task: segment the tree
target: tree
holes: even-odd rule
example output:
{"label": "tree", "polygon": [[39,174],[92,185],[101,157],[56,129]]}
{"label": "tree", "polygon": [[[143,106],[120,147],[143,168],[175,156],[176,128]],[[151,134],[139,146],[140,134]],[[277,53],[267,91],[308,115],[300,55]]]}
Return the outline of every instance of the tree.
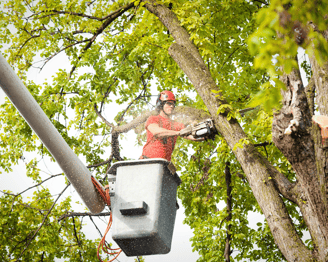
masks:
{"label": "tree", "polygon": [[[179,192],[187,213],[186,221],[195,231],[193,245],[202,257],[198,261],[249,260],[328,261],[327,164],[327,152],[325,132],[311,119],[314,112],[327,116],[327,5],[322,1],[287,1],[283,0],[263,1],[181,0],[172,2],[164,0],[119,1],[22,1],[6,0],[1,15],[1,43],[11,46],[4,52],[7,58],[56,127],[78,155],[83,155],[96,176],[104,181],[106,172],[113,161],[123,160],[119,147],[120,135],[132,129],[139,133],[139,143],[144,139],[140,126],[153,111],[141,112],[149,101],[151,80],[157,84],[158,90],[171,89],[178,93],[181,106],[177,108],[177,118],[191,121],[211,116],[219,133],[216,140],[200,144],[180,140],[174,153],[174,164],[181,170],[183,183]],[[2,108],[0,119],[2,128],[1,167],[7,171],[27,151],[35,151],[42,155],[49,154],[8,101]],[[26,78],[26,72],[32,66],[39,66],[41,70],[52,57],[64,52],[71,64],[71,71],[59,70],[50,82],[38,87]],[[301,63],[311,81],[307,84],[302,80],[296,56],[300,46],[309,54],[310,64]],[[112,103],[128,105],[115,117],[116,124],[108,122],[101,113]],[[266,220],[264,224],[258,223],[256,229],[250,227],[247,216],[250,211],[263,213]],[[113,148],[110,157],[103,156],[104,146]],[[304,242],[301,238],[305,232],[310,232],[310,238]],[[76,138],[70,134],[71,129],[80,130]],[[94,142],[93,137],[103,135],[102,142]],[[195,100],[188,97],[188,93],[197,93]],[[220,203],[227,200],[227,208],[222,209]],[[232,249],[240,252],[231,256]],[[193,154],[189,155],[191,144]],[[74,111],[74,117],[68,117]]]}

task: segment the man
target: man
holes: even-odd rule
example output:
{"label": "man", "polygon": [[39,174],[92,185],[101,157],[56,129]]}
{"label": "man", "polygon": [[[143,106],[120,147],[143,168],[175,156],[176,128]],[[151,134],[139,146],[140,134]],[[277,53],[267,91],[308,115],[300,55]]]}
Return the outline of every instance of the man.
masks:
{"label": "man", "polygon": [[[162,158],[171,161],[171,157],[177,138],[180,134],[179,130],[182,130],[185,126],[181,123],[172,120],[171,117],[175,107],[176,100],[174,94],[170,91],[162,91],[159,95],[156,102],[156,107],[159,112],[158,116],[150,116],[147,120],[145,126],[147,133],[147,141],[143,149],[142,155],[139,159],[154,158]],[[191,135],[183,138],[195,141],[201,141],[204,139],[196,139]]]}

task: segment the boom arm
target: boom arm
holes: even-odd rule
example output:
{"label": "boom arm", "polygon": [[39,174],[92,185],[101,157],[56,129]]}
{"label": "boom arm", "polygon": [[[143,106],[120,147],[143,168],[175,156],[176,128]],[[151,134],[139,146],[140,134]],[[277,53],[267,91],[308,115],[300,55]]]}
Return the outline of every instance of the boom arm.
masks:
{"label": "boom arm", "polygon": [[29,125],[35,132],[63,170],[65,174],[80,196],[85,204],[92,213],[99,213],[104,209],[105,204],[92,183],[90,172],[74,153],[53,125],[35,100],[2,55],[0,53],[0,85],[8,97]]}

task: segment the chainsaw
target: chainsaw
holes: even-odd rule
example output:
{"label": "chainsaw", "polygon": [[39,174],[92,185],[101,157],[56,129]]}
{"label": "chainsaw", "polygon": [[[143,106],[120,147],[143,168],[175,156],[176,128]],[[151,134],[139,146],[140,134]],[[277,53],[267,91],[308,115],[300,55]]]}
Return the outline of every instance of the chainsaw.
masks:
{"label": "chainsaw", "polygon": [[182,136],[194,135],[192,136],[195,138],[202,138],[215,140],[215,135],[218,134],[218,133],[214,125],[214,123],[212,119],[208,119],[204,121],[194,125],[190,125],[180,131],[179,135]]}

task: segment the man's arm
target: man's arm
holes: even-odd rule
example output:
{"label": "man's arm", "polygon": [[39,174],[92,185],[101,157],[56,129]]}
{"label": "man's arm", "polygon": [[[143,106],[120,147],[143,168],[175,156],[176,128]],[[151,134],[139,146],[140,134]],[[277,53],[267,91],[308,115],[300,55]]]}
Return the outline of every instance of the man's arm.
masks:
{"label": "man's arm", "polygon": [[[179,131],[171,130],[166,129],[161,127],[160,128],[158,124],[152,123],[154,124],[150,124],[147,128],[155,137],[166,137],[179,136],[180,134],[180,132]],[[183,138],[194,141],[204,141],[204,138],[195,138],[191,135],[187,135],[189,136],[182,136]]]}
{"label": "man's arm", "polygon": [[164,129],[166,128],[159,127],[159,125],[154,123],[149,125],[148,125],[147,129],[156,137],[166,137],[179,136],[179,131]]}

